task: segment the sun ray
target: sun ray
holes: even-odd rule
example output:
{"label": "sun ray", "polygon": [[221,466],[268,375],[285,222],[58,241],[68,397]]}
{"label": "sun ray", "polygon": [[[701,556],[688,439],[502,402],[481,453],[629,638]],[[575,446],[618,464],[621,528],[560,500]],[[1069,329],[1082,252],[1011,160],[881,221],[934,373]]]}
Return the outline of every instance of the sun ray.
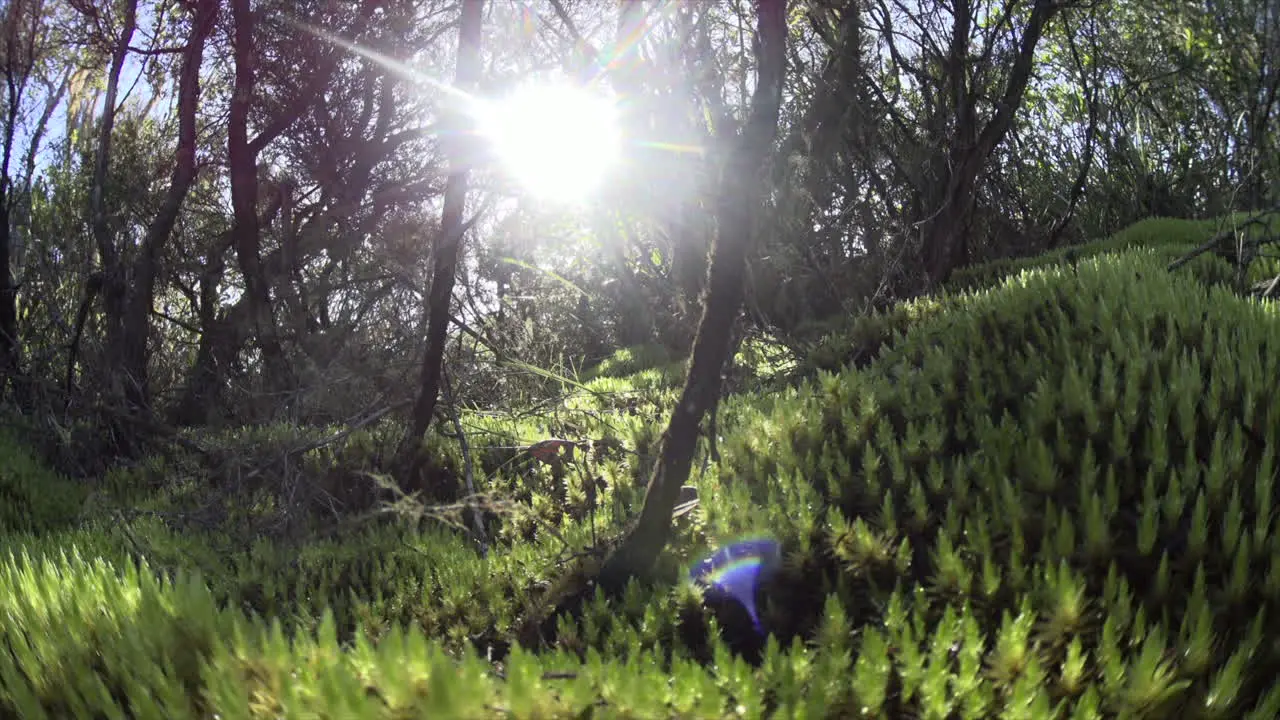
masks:
{"label": "sun ray", "polygon": [[475,102],[474,96],[458,89],[449,83],[440,81],[401,61],[368,48],[363,47],[344,38],[286,15],[285,22],[313,36],[362,56],[384,67],[405,79],[418,83],[429,85],[454,97],[463,99],[469,102]]}
{"label": "sun ray", "polygon": [[655,141],[635,141],[633,144],[637,146],[666,151],[677,154],[693,155],[702,156],[706,154],[706,149],[703,145],[684,144]]}

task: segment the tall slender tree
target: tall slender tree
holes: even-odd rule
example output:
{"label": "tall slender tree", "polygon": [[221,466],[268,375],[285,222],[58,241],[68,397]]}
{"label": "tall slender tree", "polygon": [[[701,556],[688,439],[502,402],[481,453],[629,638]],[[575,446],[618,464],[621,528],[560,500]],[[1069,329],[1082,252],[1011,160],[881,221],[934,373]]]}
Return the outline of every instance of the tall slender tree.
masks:
{"label": "tall slender tree", "polygon": [[[126,0],[122,9],[119,33],[113,43],[101,118],[99,123],[89,201],[89,219],[101,266],[102,303],[105,317],[109,363],[118,359],[121,348],[113,341],[123,339],[123,321],[129,283],[117,238],[117,224],[113,209],[108,207],[107,195],[121,76],[137,26],[138,0]],[[137,395],[141,378],[130,378],[121,373],[113,373],[110,394],[118,398]],[[117,428],[117,440],[123,441],[128,429]],[[83,307],[87,309],[92,296],[89,290]]]}
{"label": "tall slender tree", "polygon": [[[206,42],[215,27],[219,0],[186,0],[182,4],[191,17],[186,47],[181,48],[177,89],[177,134],[174,163],[169,184],[157,213],[151,218],[138,245],[127,241],[119,219],[107,200],[121,74],[137,27],[138,0],[130,0],[124,7],[119,36],[114,41],[97,143],[90,197],[90,221],[102,268],[81,304],[69,368],[74,366],[79,337],[93,299],[93,288],[101,287],[105,324],[106,361],[112,372],[111,399],[123,402],[123,409],[133,416],[150,413],[148,338],[162,254],[172,235],[185,200],[196,177],[197,122],[200,94],[200,74]],[[119,449],[128,452],[135,448],[129,427],[116,427],[116,441]]]}
{"label": "tall slender tree", "polygon": [[649,482],[640,518],[602,567],[598,584],[608,592],[619,592],[632,577],[648,572],[666,545],[679,492],[690,470],[703,417],[719,398],[723,368],[732,344],[732,325],[742,303],[746,257],[751,245],[755,221],[765,194],[765,169],[777,134],[786,58],[787,10],[786,0],[756,0],[757,76],[746,123],[720,171],[720,186],[715,210],[717,231],[712,245],[710,267],[703,309],[683,390],[662,436],[660,455]]}
{"label": "tall slender tree", "polygon": [[[402,458],[409,458],[428,428],[434,414],[440,390],[442,366],[458,259],[467,225],[464,217],[470,168],[474,160],[473,146],[464,130],[465,116],[459,107],[449,111],[447,138],[450,164],[444,194],[440,230],[432,249],[433,267],[431,283],[424,312],[427,328],[427,341],[419,378],[419,390],[402,447]],[[464,0],[462,5],[454,88],[466,92],[476,87],[481,73],[480,47],[482,31],[483,0]]]}
{"label": "tall slender tree", "polygon": [[44,4],[36,0],[16,0],[0,11],[3,56],[0,60],[5,79],[4,104],[3,148],[0,152],[0,399],[4,398],[7,385],[20,369],[20,350],[17,321],[17,292],[13,275],[13,224],[11,215],[16,193],[11,177],[11,169],[19,127],[19,120],[28,82],[37,59],[36,40]]}
{"label": "tall slender tree", "polygon": [[269,389],[281,391],[288,375],[287,365],[275,325],[269,283],[263,271],[261,253],[261,234],[257,206],[259,190],[257,157],[261,147],[251,143],[248,127],[255,86],[255,55],[254,42],[256,19],[248,0],[231,0],[231,11],[234,29],[233,54],[235,63],[234,84],[228,119],[228,160],[233,211],[232,234],[237,261],[244,280],[252,324],[262,354],[264,375]]}
{"label": "tall slender tree", "polygon": [[[981,122],[978,110],[979,98],[975,69],[976,61],[971,45],[973,29],[981,24],[978,4],[973,0],[956,0],[953,5],[953,20],[946,55],[936,58],[943,72],[935,119],[940,127],[951,127],[946,152],[934,154],[930,180],[937,192],[928,193],[921,208],[928,215],[920,221],[924,269],[931,287],[936,287],[947,280],[954,269],[964,263],[968,254],[968,234],[976,199],[980,175],[992,154],[1010,131],[1034,69],[1035,49],[1049,22],[1063,7],[1061,0],[1035,0],[994,112],[986,123]],[[1008,11],[1002,22],[1011,22]]]}
{"label": "tall slender tree", "polygon": [[131,406],[146,409],[150,407],[147,342],[161,254],[169,241],[190,188],[196,177],[197,117],[200,93],[200,73],[206,41],[213,29],[218,12],[218,0],[188,0],[185,4],[191,15],[191,25],[179,73],[177,110],[178,132],[174,165],[169,185],[160,209],[148,226],[130,272],[131,281],[121,326],[120,350],[123,371],[133,380],[126,387]]}

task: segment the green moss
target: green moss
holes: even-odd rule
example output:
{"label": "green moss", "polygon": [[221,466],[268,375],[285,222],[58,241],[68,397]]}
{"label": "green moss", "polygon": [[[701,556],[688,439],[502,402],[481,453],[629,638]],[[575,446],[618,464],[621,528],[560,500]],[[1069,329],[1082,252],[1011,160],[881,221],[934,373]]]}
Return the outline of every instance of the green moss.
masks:
{"label": "green moss", "polygon": [[[415,628],[389,627],[376,641],[362,630],[343,643],[332,615],[325,612],[313,630],[289,633],[278,623],[265,623],[220,607],[198,577],[181,575],[172,582],[157,581],[145,565],[115,565],[85,559],[73,550],[57,557],[11,556],[0,563],[0,611],[9,621],[0,630],[0,710],[23,717],[111,716],[183,718],[321,715],[348,718],[445,717],[582,717],[586,712],[609,717],[761,717],[766,710],[819,716],[851,706],[847,686],[840,678],[849,665],[848,655],[820,647],[769,645],[760,668],[750,667],[717,640],[710,650],[714,667],[654,646],[653,634],[618,622],[618,611],[598,600],[588,607],[582,624],[594,647],[580,652],[562,648],[535,655],[515,647],[496,667],[479,654],[450,652]],[[670,603],[645,606],[644,622],[661,624],[673,611]],[[626,604],[647,603],[636,594]]]}
{"label": "green moss", "polygon": [[[1107,238],[1030,257],[998,260],[958,269],[942,291],[934,295],[903,303],[844,322],[824,334],[813,346],[803,364],[803,370],[836,372],[847,365],[863,367],[875,359],[882,349],[894,343],[902,333],[923,320],[958,308],[963,294],[997,287],[1005,280],[1027,271],[1074,267],[1081,261],[1131,249],[1145,248],[1167,263],[1173,262],[1234,223],[1244,222],[1250,216],[1242,215],[1220,220],[1188,220],[1169,218],[1152,218],[1140,221]],[[1213,254],[1205,254],[1186,264],[1181,271],[1210,286],[1227,286],[1235,282],[1235,268],[1230,262]],[[1247,281],[1256,282],[1280,275],[1280,260],[1264,257],[1252,262]],[[1250,226],[1248,234],[1257,236],[1280,224],[1280,214],[1270,219],[1270,225]]]}
{"label": "green moss", "polygon": [[[1140,221],[1107,238],[1026,258],[1008,259],[974,265],[957,270],[946,287],[952,293],[992,286],[1000,280],[1026,270],[1073,265],[1081,260],[1128,249],[1148,248],[1168,262],[1172,262],[1221,232],[1242,226],[1255,216],[1245,213],[1240,213],[1231,217],[1213,220],[1189,220],[1169,218],[1151,218]],[[1222,258],[1207,254],[1188,264],[1184,270],[1209,284],[1226,284],[1234,279],[1233,266]],[[1280,226],[1280,214],[1261,214],[1262,224],[1247,224],[1246,234],[1254,238],[1273,231]],[[1250,279],[1255,282],[1265,277],[1274,277],[1277,272],[1274,260],[1262,258],[1255,261],[1250,270]]]}
{"label": "green moss", "polygon": [[[486,556],[447,522],[338,528],[329,538],[295,542],[263,537],[241,548],[216,534],[186,536],[155,515],[57,533],[7,538],[15,553],[0,563],[0,714],[36,717],[87,714],[180,717],[331,716],[352,717],[782,717],[1273,718],[1280,710],[1280,593],[1280,535],[1275,520],[1280,410],[1269,392],[1280,369],[1280,309],[1223,288],[1222,261],[1211,256],[1171,273],[1166,264],[1213,231],[1208,224],[1161,220],[1140,224],[1071,261],[1005,269],[970,289],[901,305],[832,336],[811,382],[726,398],[720,412],[720,462],[694,466],[701,505],[678,524],[657,586],[633,585],[621,599],[589,602],[578,619],[561,618],[553,644],[534,653],[509,645],[515,630],[544,600],[547,582],[566,575],[598,533],[616,532],[633,512],[674,382],[642,364],[594,376],[549,407],[517,415],[463,414],[481,488],[510,503],[490,517],[496,541]],[[783,541],[783,564],[757,598],[769,640],[746,635],[677,574],[705,549],[761,532]],[[301,463],[309,475],[331,464],[376,465],[380,440],[355,435]],[[610,441],[554,471],[521,449],[547,437]],[[599,477],[594,516],[577,480]],[[459,462],[457,439],[439,438],[436,450]]]}
{"label": "green moss", "polygon": [[[1273,527],[1276,450],[1265,440],[1280,433],[1280,407],[1264,399],[1280,368],[1280,311],[1168,270],[1159,249],[1143,248],[1016,275],[993,289],[953,297],[948,311],[914,325],[865,369],[826,375],[740,428],[726,448],[720,483],[752,490],[706,510],[718,536],[743,532],[741,505],[764,509],[748,522],[774,529],[802,552],[765,613],[774,626],[804,631],[817,621],[797,616],[796,584],[833,588],[852,611],[875,609],[863,622],[885,626],[898,653],[883,665],[900,693],[892,702],[913,714],[971,702],[1008,709],[1016,696],[1049,707],[1097,701],[1107,712],[1152,717],[1203,717],[1243,711],[1272,688],[1280,657],[1262,638],[1279,633],[1280,586],[1253,581],[1279,571],[1280,536]],[[974,643],[991,675],[962,698],[951,696],[959,668],[930,655],[938,644]],[[1232,686],[1230,704],[1214,689]],[[702,496],[718,499],[717,487],[707,487]]]}
{"label": "green moss", "polygon": [[82,512],[87,494],[83,485],[72,481],[49,469],[24,447],[18,439],[0,430],[0,536],[12,532],[40,532],[66,526],[75,522]]}
{"label": "green moss", "polygon": [[1025,270],[1075,265],[1078,261],[1104,254],[1136,248],[1149,248],[1172,260],[1212,237],[1220,228],[1217,221],[1202,221],[1167,218],[1149,218],[1133,224],[1110,237],[1076,246],[1063,248],[1032,257],[1000,260],[961,268],[955,272],[947,287],[952,293],[992,286],[1002,279],[1015,275]]}
{"label": "green moss", "polygon": [[584,382],[598,378],[624,378],[650,369],[674,370],[678,375],[679,366],[683,365],[682,361],[672,358],[669,351],[660,345],[641,345],[619,350],[586,371],[580,379]]}

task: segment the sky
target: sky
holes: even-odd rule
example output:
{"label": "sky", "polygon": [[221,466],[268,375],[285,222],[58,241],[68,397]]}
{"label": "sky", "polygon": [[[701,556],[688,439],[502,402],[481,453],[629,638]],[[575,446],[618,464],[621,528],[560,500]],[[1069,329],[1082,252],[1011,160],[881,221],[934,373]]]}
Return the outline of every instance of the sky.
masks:
{"label": "sky", "polygon": [[[40,82],[28,82],[23,103],[24,121],[20,122],[15,135],[15,149],[11,166],[11,177],[21,172],[19,168],[29,149],[34,126],[45,110],[50,95]],[[41,145],[36,157],[37,178],[53,159],[66,137],[67,129],[67,105],[68,97],[64,94],[51,117],[41,140]],[[142,105],[150,99],[151,89],[141,76],[144,58],[133,52],[126,56],[120,80],[118,106],[125,102]],[[154,17],[148,4],[139,8],[138,27],[131,46],[144,47],[149,44]],[[101,115],[103,97],[99,97],[94,109],[95,118]],[[155,111],[162,113],[167,110],[166,103],[159,103]],[[105,84],[105,69],[94,81]]]}

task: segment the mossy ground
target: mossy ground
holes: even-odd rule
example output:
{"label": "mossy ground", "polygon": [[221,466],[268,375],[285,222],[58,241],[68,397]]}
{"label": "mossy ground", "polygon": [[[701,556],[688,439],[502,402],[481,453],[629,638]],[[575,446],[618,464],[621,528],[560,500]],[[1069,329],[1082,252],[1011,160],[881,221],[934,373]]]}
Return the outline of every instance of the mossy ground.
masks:
{"label": "mossy ground", "polygon": [[[62,490],[68,483],[9,452],[0,463],[0,493],[24,497],[27,509],[4,516],[0,555],[0,715],[27,717],[586,717],[1263,718],[1280,718],[1280,532],[1274,520],[1280,409],[1270,390],[1280,370],[1280,307],[1233,294],[1231,265],[1212,255],[1169,273],[1167,263],[1214,234],[1211,223],[1151,219],[1104,241],[1049,257],[967,270],[944,292],[853,323],[828,337],[791,384],[741,381],[718,415],[718,461],[695,466],[699,508],[681,519],[656,581],[608,604],[599,598],[576,620],[561,619],[549,646],[525,649],[511,642],[567,580],[584,573],[637,505],[679,365],[638,348],[568,385],[558,403],[520,415],[463,414],[478,489],[488,494],[488,553],[482,554],[461,514],[439,510],[414,520],[368,512],[383,500],[368,478],[393,448],[395,427],[363,429],[323,448],[290,453],[328,435],[276,428],[199,440],[235,449],[239,465],[176,456],[116,474],[87,502]],[[682,573],[705,549],[763,532],[782,541],[785,561],[758,596],[768,640],[756,639],[734,609],[707,603]],[[545,464],[518,449],[549,437],[582,441],[572,458]],[[437,472],[464,472],[457,439],[437,438],[427,451]]]}

